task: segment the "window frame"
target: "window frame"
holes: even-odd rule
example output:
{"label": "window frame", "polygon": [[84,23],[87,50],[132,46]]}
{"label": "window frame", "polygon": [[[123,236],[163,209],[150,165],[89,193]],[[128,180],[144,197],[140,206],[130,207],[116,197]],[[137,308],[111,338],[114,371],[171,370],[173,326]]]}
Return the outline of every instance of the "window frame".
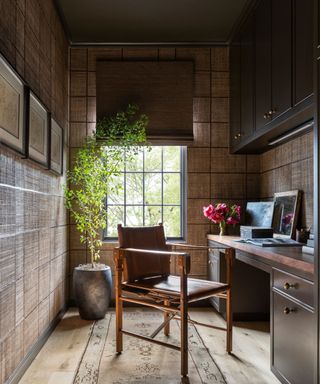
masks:
{"label": "window frame", "polygon": [[[167,236],[167,241],[185,241],[186,237],[186,231],[187,227],[186,224],[187,190],[187,147],[183,146],[175,145],[180,148],[180,171],[163,171],[163,149],[161,153],[162,158],[161,171],[145,171],[144,166],[145,160],[143,160],[143,167],[142,171],[135,172],[126,170],[126,166],[122,174],[139,173],[143,173],[143,193],[144,195],[144,186],[145,174],[150,173],[160,173],[163,181],[163,174],[180,174],[180,205],[175,205],[180,207],[180,229],[181,237],[171,237]],[[124,200],[123,204],[110,204],[110,206],[121,206],[125,207],[130,206],[141,206],[143,209],[143,222],[145,219],[145,207],[149,205],[145,203],[143,195],[143,201],[141,204],[127,204],[124,196]],[[102,232],[102,242],[114,242],[119,239],[116,237],[107,236],[107,226]],[[162,210],[161,215],[163,221],[163,207],[168,206],[175,206],[172,204],[163,204],[163,184],[162,182],[161,194],[161,198],[162,204],[149,204],[152,206],[161,206]],[[168,147],[165,145],[154,145],[154,147]],[[124,190],[126,187],[126,178],[124,178]],[[106,206],[108,206],[107,199],[106,200]],[[124,191],[124,195],[127,193]]]}

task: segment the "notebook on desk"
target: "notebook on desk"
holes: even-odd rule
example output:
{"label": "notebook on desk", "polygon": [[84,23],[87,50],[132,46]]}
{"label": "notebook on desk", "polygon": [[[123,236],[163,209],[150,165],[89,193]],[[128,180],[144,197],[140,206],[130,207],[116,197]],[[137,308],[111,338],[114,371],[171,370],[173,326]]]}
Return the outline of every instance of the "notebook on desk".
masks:
{"label": "notebook on desk", "polygon": [[303,244],[289,238],[282,238],[278,237],[280,238],[264,238],[244,239],[234,240],[237,242],[243,243],[250,244],[262,247],[267,247],[288,246],[303,246]]}

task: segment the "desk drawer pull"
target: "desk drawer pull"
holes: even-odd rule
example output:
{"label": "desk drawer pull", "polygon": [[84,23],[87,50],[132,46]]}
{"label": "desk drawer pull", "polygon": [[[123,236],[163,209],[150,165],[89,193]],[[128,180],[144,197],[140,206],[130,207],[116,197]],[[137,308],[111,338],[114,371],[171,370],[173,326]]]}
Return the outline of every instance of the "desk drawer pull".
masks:
{"label": "desk drawer pull", "polygon": [[287,315],[293,312],[296,312],[296,309],[294,308],[285,307],[283,310],[283,312],[286,316]]}
{"label": "desk drawer pull", "polygon": [[285,283],[284,283],[283,287],[285,290],[289,290],[291,288],[295,288],[296,286],[296,284],[291,284],[287,282]]}

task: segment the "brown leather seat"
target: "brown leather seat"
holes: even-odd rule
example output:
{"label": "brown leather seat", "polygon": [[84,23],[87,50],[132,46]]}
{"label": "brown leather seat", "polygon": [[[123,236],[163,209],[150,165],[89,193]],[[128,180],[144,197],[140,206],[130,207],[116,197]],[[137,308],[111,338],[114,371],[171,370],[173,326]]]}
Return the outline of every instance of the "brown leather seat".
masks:
{"label": "brown leather seat", "polygon": [[[147,278],[140,280],[136,282],[124,283],[122,288],[129,287],[135,288],[139,290],[145,290],[149,292],[156,292],[164,296],[169,298],[173,296],[176,297],[180,297],[181,292],[180,283],[180,277],[178,276],[170,275],[166,277],[157,277]],[[192,278],[188,278],[187,293],[188,302],[190,302],[201,298],[202,299],[224,291],[229,288],[228,284],[197,279]]]}
{"label": "brown leather seat", "polygon": [[[190,254],[184,251],[172,251],[172,247],[166,244],[163,226],[161,225],[151,227],[126,227],[118,226],[119,246],[114,249],[114,260],[116,268],[116,344],[117,352],[121,352],[123,348],[122,338],[124,334],[150,341],[181,351],[181,375],[186,376],[188,372],[188,331],[187,322],[190,321],[197,324],[204,325],[226,331],[227,336],[226,349],[231,353],[232,345],[232,314],[231,297],[232,265],[234,257],[234,248],[224,248],[227,270],[227,282],[223,283],[187,277],[190,270]],[[164,323],[149,337],[136,334],[123,329],[122,324],[122,318],[123,302],[139,304],[159,309],[164,312]],[[213,296],[218,296],[226,300],[227,327],[223,328],[201,323],[188,319],[188,303]],[[172,318],[181,319],[181,347],[154,339],[161,329],[164,329],[165,335],[169,336],[169,323]],[[172,256],[177,259],[179,277],[170,273],[170,261]],[[203,246],[192,246],[192,249],[208,249]],[[181,249],[186,249],[187,245],[180,244]]]}

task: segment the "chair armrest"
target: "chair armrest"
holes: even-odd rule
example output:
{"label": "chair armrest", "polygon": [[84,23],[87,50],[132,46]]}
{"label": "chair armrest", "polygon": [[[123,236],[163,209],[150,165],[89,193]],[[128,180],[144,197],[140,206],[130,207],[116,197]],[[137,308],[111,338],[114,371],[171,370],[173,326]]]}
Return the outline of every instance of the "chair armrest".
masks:
{"label": "chair armrest", "polygon": [[117,247],[115,248],[114,249],[114,258],[116,265],[119,261],[119,258],[122,259],[122,255],[128,252],[146,253],[150,254],[161,255],[173,256],[177,257],[178,261],[178,266],[181,272],[181,275],[187,275],[190,271],[190,254],[185,252],[167,251],[162,251],[143,249],[129,248],[125,248]]}
{"label": "chair armrest", "polygon": [[165,255],[169,256],[169,255],[186,257],[190,256],[189,254],[185,252],[167,251],[161,251],[144,249],[128,248],[118,248],[120,251],[129,252],[148,253],[161,255]]}

